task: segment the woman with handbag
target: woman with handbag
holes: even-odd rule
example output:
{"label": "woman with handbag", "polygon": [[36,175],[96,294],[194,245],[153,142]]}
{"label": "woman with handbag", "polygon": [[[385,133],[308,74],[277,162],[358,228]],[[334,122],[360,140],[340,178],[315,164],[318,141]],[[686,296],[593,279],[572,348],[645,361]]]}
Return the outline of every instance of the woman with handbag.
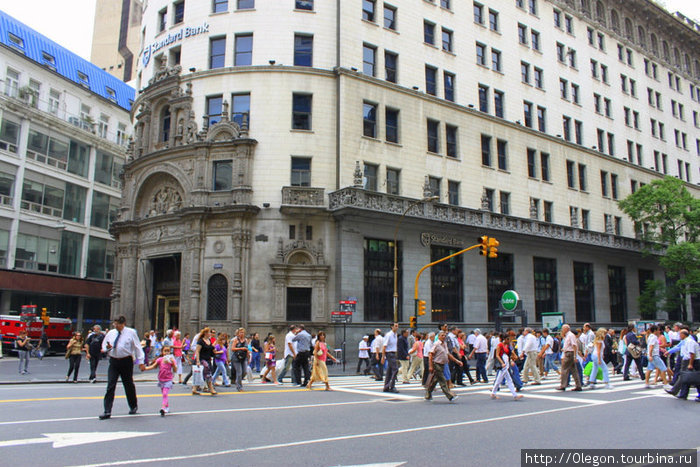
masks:
{"label": "woman with handbag", "polygon": [[498,345],[494,354],[494,370],[498,371],[496,376],[491,394],[491,399],[497,399],[499,398],[496,393],[504,379],[514,398],[516,401],[524,397],[520,394],[517,394],[509,371],[509,367],[516,364],[510,362],[509,355],[511,354],[510,339],[510,335],[503,333],[500,337],[501,342]]}
{"label": "woman with handbag", "polygon": [[15,341],[15,348],[17,349],[19,360],[19,373],[23,375],[29,373],[28,368],[30,353],[32,346],[28,337],[26,330],[21,330],[18,336]]}
{"label": "woman with handbag", "polygon": [[238,328],[236,337],[232,341],[230,345],[231,356],[230,360],[235,371],[235,381],[236,387],[239,392],[243,392],[242,384],[242,380],[246,373],[248,358],[248,343],[245,336],[245,328]]}
{"label": "woman with handbag", "polygon": [[325,391],[331,391],[328,380],[328,372],[326,364],[327,357],[331,359],[335,362],[338,360],[333,356],[329,354],[325,340],[326,340],[325,332],[321,331],[317,335],[317,339],[314,348],[314,357],[311,377],[307,385],[307,389],[311,389],[314,381],[321,381],[325,383]]}
{"label": "woman with handbag", "polygon": [[262,375],[261,374],[262,383],[268,383],[267,376],[270,372],[271,374],[272,381],[275,385],[279,384],[276,377],[276,354],[275,339],[274,335],[269,335],[264,345],[265,365],[266,368]]}
{"label": "woman with handbag", "polygon": [[[211,395],[216,395],[217,393],[214,389],[211,376],[211,363],[214,352],[214,347],[211,342],[211,330],[207,327],[200,332],[195,352],[195,360],[197,367],[201,367],[201,375],[202,381],[194,381],[192,392],[193,395],[200,395],[200,386],[206,384]],[[193,370],[193,375],[195,379],[199,376],[194,374],[194,367]]]}
{"label": "woman with handbag", "polygon": [[65,382],[68,382],[72,372],[73,374],[73,382],[77,384],[78,375],[82,356],[82,352],[84,344],[84,341],[80,332],[75,332],[73,336],[69,341],[66,348],[66,359],[69,359],[69,367]]}

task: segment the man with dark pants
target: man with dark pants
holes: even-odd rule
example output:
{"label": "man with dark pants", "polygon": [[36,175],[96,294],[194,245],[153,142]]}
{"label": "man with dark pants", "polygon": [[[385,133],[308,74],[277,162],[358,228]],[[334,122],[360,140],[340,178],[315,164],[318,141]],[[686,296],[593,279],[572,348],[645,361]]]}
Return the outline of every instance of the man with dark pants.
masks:
{"label": "man with dark pants", "polygon": [[130,408],[129,414],[136,414],[138,410],[136,392],[133,380],[134,355],[139,363],[140,371],[145,371],[144,354],[140,344],[140,340],[135,330],[125,326],[126,320],[125,316],[119,316],[114,322],[114,329],[110,330],[105,337],[102,344],[102,353],[109,353],[108,385],[104,398],[104,413],[98,417],[102,420],[110,418],[118,378],[121,377],[128,404]]}
{"label": "man with dark pants", "polygon": [[392,323],[391,331],[387,332],[383,339],[382,356],[381,363],[383,366],[386,360],[387,366],[384,385],[383,392],[387,392],[398,393],[395,387],[395,384],[398,372],[397,353],[397,343],[398,341],[396,333],[398,329],[398,323]]}
{"label": "man with dark pants", "polygon": [[629,325],[627,334],[624,337],[627,348],[626,353],[627,358],[623,370],[623,380],[627,381],[630,380],[629,373],[630,366],[633,360],[634,361],[641,380],[644,380],[642,360],[641,357],[641,351],[635,359],[629,350],[629,346],[633,344],[639,348],[640,344],[638,339],[635,334],[635,325]]}
{"label": "man with dark pants", "polygon": [[[292,340],[296,345],[298,350],[293,362],[293,372],[295,380],[294,384],[299,383],[304,387],[308,384],[310,377],[309,361],[311,349],[311,336],[305,329],[304,325],[300,325],[297,327],[298,331]],[[303,369],[304,378],[302,383],[301,376],[302,371]]]}
{"label": "man with dark pants", "polygon": [[89,379],[91,383],[96,383],[96,372],[99,361],[102,356],[102,343],[104,339],[104,333],[102,333],[101,326],[95,325],[92,331],[85,341],[85,345],[86,357],[90,364],[90,374]]}
{"label": "man with dark pants", "polygon": [[480,329],[475,329],[473,333],[477,336],[474,341],[474,347],[468,358],[470,359],[476,354],[476,381],[479,382],[480,378],[483,383],[488,383],[488,380],[486,370],[486,364],[488,349],[488,343],[485,337],[481,334]]}
{"label": "man with dark pants", "polygon": [[430,379],[430,383],[426,389],[424,398],[427,400],[432,400],[432,393],[438,383],[449,402],[454,400],[458,397],[450,391],[448,384],[444,376],[444,365],[450,361],[455,363],[455,365],[461,367],[462,362],[454,357],[448,350],[445,340],[445,332],[441,330],[438,334],[438,339],[431,348],[429,355],[429,371],[433,375]]}
{"label": "man with dark pants", "polygon": [[[677,379],[674,385],[665,387],[667,393],[674,395],[680,399],[687,399],[691,385],[683,383],[683,373],[696,371],[700,371],[700,347],[690,335],[688,329],[682,329],[679,334],[681,340],[680,347],[681,370]],[[696,401],[700,402],[700,386],[696,386],[698,393]]]}

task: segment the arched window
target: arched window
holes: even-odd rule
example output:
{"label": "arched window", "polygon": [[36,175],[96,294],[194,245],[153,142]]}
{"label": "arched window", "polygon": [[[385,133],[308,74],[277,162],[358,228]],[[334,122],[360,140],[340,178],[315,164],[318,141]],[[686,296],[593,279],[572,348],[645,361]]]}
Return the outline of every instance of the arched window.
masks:
{"label": "arched window", "polygon": [[642,26],[638,26],[638,36],[639,44],[642,48],[646,48],[646,40],[645,31],[643,27]]}
{"label": "arched window", "polygon": [[658,41],[656,36],[653,32],[650,37],[651,43],[651,47],[652,53],[658,57],[659,56]]}
{"label": "arched window", "polygon": [[670,63],[671,59],[670,54],[670,49],[668,44],[666,40],[662,41],[662,46],[663,56],[664,60],[665,60]]}
{"label": "arched window", "polygon": [[611,10],[611,27],[614,31],[619,33],[620,31],[620,25],[619,16],[616,10]]}
{"label": "arched window", "polygon": [[161,113],[161,132],[159,142],[168,142],[169,140],[171,121],[171,114],[169,106],[165,106]]}
{"label": "arched window", "polygon": [[690,58],[688,54],[684,54],[684,68],[686,72],[690,74],[692,71]]}
{"label": "arched window", "polygon": [[228,281],[222,274],[215,274],[208,280],[207,305],[207,309],[206,320],[227,320],[227,303]]}
{"label": "arched window", "polygon": [[596,3],[596,20],[601,23],[601,24],[606,25],[606,16],[604,4],[599,0]]}
{"label": "arched window", "polygon": [[674,47],[674,64],[679,67],[681,66],[681,56],[678,48]]}
{"label": "arched window", "polygon": [[590,0],[580,0],[580,8],[582,12],[583,12],[585,16],[590,17],[591,15]]}
{"label": "arched window", "polygon": [[700,79],[700,62],[696,60],[694,63],[695,73],[696,78]]}
{"label": "arched window", "polygon": [[629,40],[634,41],[634,36],[633,25],[630,19],[629,18],[625,18],[625,34],[626,36]]}

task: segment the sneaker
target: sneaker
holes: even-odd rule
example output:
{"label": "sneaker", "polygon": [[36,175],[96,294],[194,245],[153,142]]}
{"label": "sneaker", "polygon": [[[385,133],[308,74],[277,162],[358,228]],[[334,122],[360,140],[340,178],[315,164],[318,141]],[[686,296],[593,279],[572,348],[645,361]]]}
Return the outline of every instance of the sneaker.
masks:
{"label": "sneaker", "polygon": [[165,407],[164,410],[166,414],[169,413],[169,407]]}
{"label": "sneaker", "polygon": [[456,401],[459,397],[458,395],[454,395],[453,397],[448,400],[451,402],[452,402]]}

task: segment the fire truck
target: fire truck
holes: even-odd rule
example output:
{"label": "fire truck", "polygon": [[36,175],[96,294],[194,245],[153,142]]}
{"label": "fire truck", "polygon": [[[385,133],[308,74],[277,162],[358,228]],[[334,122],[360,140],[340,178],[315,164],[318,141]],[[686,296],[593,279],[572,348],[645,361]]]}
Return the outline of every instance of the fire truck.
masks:
{"label": "fire truck", "polygon": [[45,307],[41,311],[37,312],[37,305],[23,305],[20,315],[0,315],[0,334],[2,337],[2,344],[3,352],[7,353],[14,348],[14,342],[21,330],[26,330],[31,341],[35,348],[39,347],[42,330],[45,330],[50,343],[49,352],[60,352],[65,351],[66,346],[72,335],[72,324],[70,319],[49,316]]}

